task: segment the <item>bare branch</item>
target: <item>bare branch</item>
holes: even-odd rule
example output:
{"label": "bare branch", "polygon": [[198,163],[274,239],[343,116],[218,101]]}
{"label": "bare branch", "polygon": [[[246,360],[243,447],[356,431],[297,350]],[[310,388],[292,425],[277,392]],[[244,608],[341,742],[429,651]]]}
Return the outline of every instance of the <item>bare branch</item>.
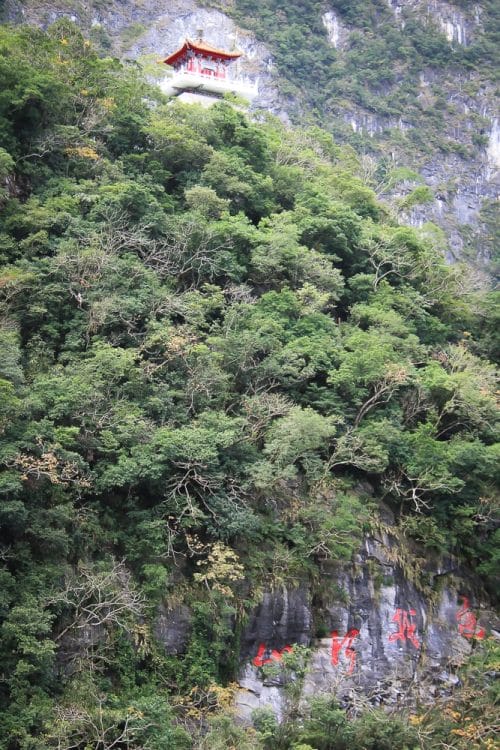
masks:
{"label": "bare branch", "polygon": [[141,616],[144,602],[143,596],[132,588],[131,575],[123,561],[119,562],[114,561],[111,569],[100,571],[88,566],[81,566],[76,575],[68,576],[65,588],[50,599],[49,604],[59,606],[63,605],[70,615],[70,621],[55,638],[55,642],[60,642],[67,632],[85,629],[99,628],[113,625],[130,631],[132,622]]}

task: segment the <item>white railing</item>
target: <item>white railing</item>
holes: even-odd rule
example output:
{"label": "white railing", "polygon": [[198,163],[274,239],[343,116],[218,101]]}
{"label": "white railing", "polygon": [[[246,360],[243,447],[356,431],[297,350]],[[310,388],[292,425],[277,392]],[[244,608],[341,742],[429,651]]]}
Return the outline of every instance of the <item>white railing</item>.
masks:
{"label": "white railing", "polygon": [[258,93],[257,83],[247,79],[238,78],[234,79],[218,77],[215,75],[191,71],[184,69],[180,69],[162,81],[160,86],[163,92],[168,95],[177,95],[185,90],[189,90],[194,91],[199,90],[217,94],[233,93],[238,94],[248,99],[252,100]]}

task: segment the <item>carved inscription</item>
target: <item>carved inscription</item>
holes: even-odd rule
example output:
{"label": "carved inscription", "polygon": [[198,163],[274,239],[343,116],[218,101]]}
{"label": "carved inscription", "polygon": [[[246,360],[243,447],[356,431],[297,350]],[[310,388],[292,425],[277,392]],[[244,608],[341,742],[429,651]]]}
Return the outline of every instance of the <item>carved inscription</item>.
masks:
{"label": "carved inscription", "polygon": [[458,625],[458,630],[461,635],[469,640],[475,638],[480,640],[484,639],[486,632],[483,628],[479,627],[476,616],[472,612],[468,598],[464,596],[462,599],[462,605],[456,614],[456,618]]}
{"label": "carved inscription", "polygon": [[279,650],[274,649],[272,650],[268,649],[265,644],[261,643],[258,648],[257,654],[252,661],[253,664],[258,667],[281,660],[284,653],[290,653],[293,651],[293,647],[286,645],[283,649]]}
{"label": "carved inscription", "polygon": [[[344,635],[339,635],[337,630],[331,631],[331,662],[333,666],[338,667],[345,665],[345,672],[350,675],[354,672],[356,661],[356,651],[353,647],[354,640],[361,634],[358,629],[352,628]],[[412,608],[407,609],[397,608],[391,620],[398,628],[387,635],[390,643],[399,642],[403,643],[410,642],[415,649],[420,649],[421,642],[417,633],[417,625],[414,619],[418,613]],[[480,626],[467,597],[461,596],[462,603],[455,615],[459,634],[469,640],[474,639],[483,640],[486,636],[486,630]],[[259,667],[281,661],[283,654],[293,652],[293,646],[287,645],[280,650],[267,647],[265,643],[260,643],[256,655],[252,660],[254,666]]]}
{"label": "carved inscription", "polygon": [[332,640],[331,661],[334,666],[339,666],[339,658],[342,652],[348,663],[347,672],[348,674],[352,674],[355,666],[356,658],[356,653],[352,646],[354,640],[359,634],[359,630],[353,628],[349,630],[345,636],[341,637],[339,636],[338,631],[332,631],[331,636]]}
{"label": "carved inscription", "polygon": [[398,630],[389,635],[389,642],[394,642],[400,640],[403,642],[410,641],[415,648],[420,648],[420,642],[416,633],[417,626],[411,619],[417,614],[415,609],[404,610],[398,607],[391,621],[394,622],[398,625]]}

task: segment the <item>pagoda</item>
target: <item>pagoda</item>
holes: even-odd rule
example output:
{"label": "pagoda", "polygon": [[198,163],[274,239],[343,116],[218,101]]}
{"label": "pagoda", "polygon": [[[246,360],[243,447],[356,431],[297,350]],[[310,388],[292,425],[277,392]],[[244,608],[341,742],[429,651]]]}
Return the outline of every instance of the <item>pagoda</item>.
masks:
{"label": "pagoda", "polygon": [[243,55],[237,50],[230,51],[219,49],[205,43],[200,32],[198,40],[185,39],[184,43],[174,52],[160,62],[173,67],[173,74],[165,79],[160,85],[164,93],[171,96],[176,96],[187,102],[198,102],[207,106],[220,99],[227,93],[233,93],[241,96],[251,101],[257,94],[257,85],[234,74],[230,65]]}

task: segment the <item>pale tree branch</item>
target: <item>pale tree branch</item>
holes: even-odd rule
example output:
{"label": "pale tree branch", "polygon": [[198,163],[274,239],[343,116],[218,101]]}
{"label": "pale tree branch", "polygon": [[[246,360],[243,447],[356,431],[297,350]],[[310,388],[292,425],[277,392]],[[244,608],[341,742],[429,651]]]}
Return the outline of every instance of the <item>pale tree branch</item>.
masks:
{"label": "pale tree branch", "polygon": [[57,635],[54,640],[59,643],[68,632],[91,628],[99,628],[105,626],[116,626],[131,632],[131,622],[141,616],[144,602],[144,597],[133,588],[131,576],[123,561],[119,562],[113,561],[112,567],[104,572],[88,566],[81,566],[76,574],[68,576],[65,588],[53,596],[48,603],[59,607],[63,606],[69,613],[70,621]]}
{"label": "pale tree branch", "polygon": [[412,476],[402,468],[397,471],[387,474],[383,481],[384,487],[387,493],[395,494],[402,499],[412,503],[415,512],[421,513],[432,508],[431,502],[428,497],[429,493],[438,492],[455,493],[459,490],[456,485],[445,477],[439,478],[429,472],[422,471],[421,476]]}

